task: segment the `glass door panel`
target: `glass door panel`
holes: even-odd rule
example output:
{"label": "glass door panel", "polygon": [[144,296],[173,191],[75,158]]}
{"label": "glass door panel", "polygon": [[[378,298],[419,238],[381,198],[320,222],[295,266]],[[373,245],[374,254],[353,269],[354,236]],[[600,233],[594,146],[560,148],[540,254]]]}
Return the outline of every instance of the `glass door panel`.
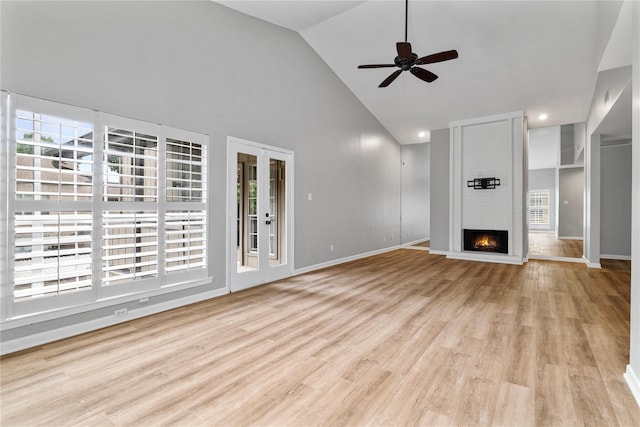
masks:
{"label": "glass door panel", "polygon": [[259,186],[258,177],[257,156],[244,153],[237,153],[237,176],[236,183],[237,189],[236,196],[237,200],[236,229],[236,269],[237,273],[241,273],[257,270],[259,265],[258,260],[258,243],[259,239],[258,218],[258,194]]}
{"label": "glass door panel", "polygon": [[286,161],[277,159],[270,158],[269,161],[269,257],[269,265],[274,266],[281,265],[286,263],[286,226],[285,222],[286,218]]}

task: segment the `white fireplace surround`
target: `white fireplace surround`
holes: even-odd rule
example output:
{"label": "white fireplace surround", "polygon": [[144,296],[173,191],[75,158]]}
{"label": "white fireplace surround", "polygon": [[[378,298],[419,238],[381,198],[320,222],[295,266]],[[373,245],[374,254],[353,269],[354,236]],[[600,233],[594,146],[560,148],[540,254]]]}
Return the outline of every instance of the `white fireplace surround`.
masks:
{"label": "white fireplace surround", "polygon": [[[524,250],[526,226],[525,215],[526,200],[524,199],[526,180],[524,173],[526,135],[526,121],[522,111],[455,122],[450,122],[450,181],[449,228],[449,258],[501,263],[522,264],[524,260]],[[463,232],[464,228],[471,229],[506,230],[509,232],[508,241],[509,254],[463,251]],[[500,179],[500,185],[493,189],[476,189],[467,186],[467,182],[477,178],[491,178]]]}

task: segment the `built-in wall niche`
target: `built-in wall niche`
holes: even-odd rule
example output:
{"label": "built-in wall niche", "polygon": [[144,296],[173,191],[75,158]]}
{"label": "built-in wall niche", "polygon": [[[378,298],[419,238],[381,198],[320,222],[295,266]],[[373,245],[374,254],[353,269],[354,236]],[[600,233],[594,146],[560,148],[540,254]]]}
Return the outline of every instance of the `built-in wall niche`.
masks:
{"label": "built-in wall niche", "polygon": [[[524,152],[526,125],[522,111],[450,123],[450,185],[449,258],[522,264],[523,260],[526,224],[524,213],[526,204],[524,197],[526,181],[525,177]],[[470,235],[482,231],[478,242],[472,243]],[[481,190],[483,181],[487,183],[485,191],[478,191],[474,183],[479,182]],[[501,185],[488,185],[493,180]]]}

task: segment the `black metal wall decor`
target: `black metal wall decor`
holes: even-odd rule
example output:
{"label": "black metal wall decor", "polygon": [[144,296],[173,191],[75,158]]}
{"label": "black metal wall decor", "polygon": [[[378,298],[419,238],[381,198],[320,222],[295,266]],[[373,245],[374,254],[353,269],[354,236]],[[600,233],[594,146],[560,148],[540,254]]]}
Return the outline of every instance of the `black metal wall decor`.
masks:
{"label": "black metal wall decor", "polygon": [[476,178],[472,180],[467,181],[467,187],[472,187],[475,189],[494,189],[500,185],[500,179],[493,177],[488,178]]}

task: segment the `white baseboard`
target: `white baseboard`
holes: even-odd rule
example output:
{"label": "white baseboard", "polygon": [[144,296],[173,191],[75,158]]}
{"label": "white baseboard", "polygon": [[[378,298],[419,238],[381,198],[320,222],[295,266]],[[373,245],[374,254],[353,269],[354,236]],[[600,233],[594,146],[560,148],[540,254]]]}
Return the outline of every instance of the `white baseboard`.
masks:
{"label": "white baseboard", "polygon": [[409,245],[404,245],[403,244],[402,249],[416,250],[423,251],[428,251],[431,249],[428,247],[419,246]]}
{"label": "white baseboard", "polygon": [[398,249],[402,248],[404,246],[397,245],[390,247],[381,249],[364,253],[329,261],[323,263],[315,264],[310,266],[294,269],[293,274],[294,276],[325,268],[337,265],[371,256],[388,252]]}
{"label": "white baseboard", "polygon": [[430,248],[429,250],[430,254],[435,255],[442,255],[446,256],[449,255],[449,251],[437,250],[435,250]]}
{"label": "white baseboard", "polygon": [[602,259],[621,260],[626,260],[630,261],[632,259],[631,256],[623,255],[603,254],[601,254],[600,257]]}
{"label": "white baseboard", "polygon": [[60,328],[7,341],[2,343],[0,350],[0,355],[3,355],[70,337],[132,320],[191,304],[224,295],[228,294],[227,288],[222,288],[210,292],[200,293],[194,295],[139,308],[140,309],[130,310],[127,315],[115,317],[113,315],[96,319],[81,323],[65,326]]}
{"label": "white baseboard", "polygon": [[405,246],[409,246],[429,240],[430,240],[430,237],[423,237],[425,238],[421,238],[407,243],[402,244]]}
{"label": "white baseboard", "polygon": [[562,240],[583,240],[583,236],[558,236],[557,239]]}
{"label": "white baseboard", "polygon": [[602,267],[600,263],[592,263],[590,262],[583,256],[584,263],[590,268],[592,268],[601,269]]}
{"label": "white baseboard", "polygon": [[640,407],[640,381],[634,371],[631,365],[627,365],[625,374],[623,375],[635,399]]}
{"label": "white baseboard", "polygon": [[529,254],[528,259],[533,260],[542,260],[551,261],[568,262],[579,263],[583,264],[587,261],[583,258],[560,257],[555,256],[535,255],[530,255]]}
{"label": "white baseboard", "polygon": [[523,264],[523,257],[505,255],[501,254],[491,254],[491,255],[479,252],[478,253],[466,252],[448,252],[447,258],[453,259],[473,261],[508,264],[521,265]]}

